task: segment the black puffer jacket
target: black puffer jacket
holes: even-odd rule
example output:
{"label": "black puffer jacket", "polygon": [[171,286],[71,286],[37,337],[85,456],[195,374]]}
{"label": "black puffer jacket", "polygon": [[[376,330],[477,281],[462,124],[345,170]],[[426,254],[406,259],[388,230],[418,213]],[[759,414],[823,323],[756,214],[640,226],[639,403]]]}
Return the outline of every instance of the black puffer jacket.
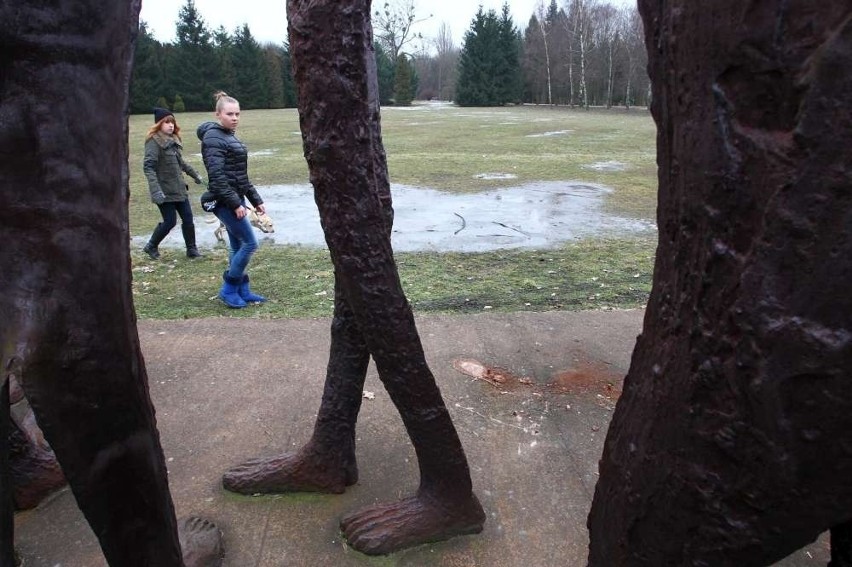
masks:
{"label": "black puffer jacket", "polygon": [[264,201],[249,180],[247,170],[247,160],[248,154],[246,146],[232,132],[216,122],[205,122],[198,127],[197,134],[202,143],[202,157],[208,175],[209,191],[214,194],[219,204],[234,210],[242,204],[242,198],[246,197],[255,208]]}

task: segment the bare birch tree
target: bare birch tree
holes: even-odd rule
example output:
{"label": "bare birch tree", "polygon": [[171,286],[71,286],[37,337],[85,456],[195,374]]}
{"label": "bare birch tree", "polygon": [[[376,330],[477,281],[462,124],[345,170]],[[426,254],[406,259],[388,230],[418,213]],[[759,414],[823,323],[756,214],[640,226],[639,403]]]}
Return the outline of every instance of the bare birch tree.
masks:
{"label": "bare birch tree", "polygon": [[620,42],[620,36],[618,22],[618,10],[612,5],[607,3],[595,6],[593,10],[593,20],[595,24],[596,45],[600,46],[604,51],[606,64],[606,86],[605,103],[607,108],[612,108],[614,77],[614,54]]}
{"label": "bare birch tree", "polygon": [[437,86],[438,96],[441,100],[447,100],[451,99],[454,88],[455,78],[455,72],[458,62],[458,50],[455,46],[452,36],[451,30],[447,22],[442,22],[438,30],[437,36],[434,38],[433,43],[436,53]]}
{"label": "bare birch tree", "polygon": [[588,109],[589,105],[587,79],[586,65],[588,50],[592,41],[593,33],[593,21],[592,17],[594,8],[597,4],[597,0],[575,0],[576,14],[576,32],[579,49],[580,76],[579,81],[580,95],[583,107]]}
{"label": "bare birch tree", "polygon": [[431,14],[425,18],[418,19],[416,15],[416,0],[391,0],[391,2],[385,2],[382,9],[375,11],[372,21],[374,37],[391,58],[395,67],[399,55],[406,46],[422,39],[422,35],[413,31],[413,26],[429,18]]}
{"label": "bare birch tree", "polygon": [[579,104],[585,108],[589,107],[587,76],[587,62],[589,50],[593,42],[593,19],[595,8],[598,4],[597,0],[567,0],[566,5],[566,12],[568,16],[563,26],[565,31],[570,36],[569,65],[569,78],[572,106],[576,100],[574,90],[574,57],[576,53],[579,68],[578,91]]}
{"label": "bare birch tree", "polygon": [[637,6],[624,7],[620,14],[620,24],[624,45],[626,67],[625,78],[625,107],[629,109],[635,96],[633,92],[637,72],[645,67],[647,60],[647,55],[644,45],[644,28]]}
{"label": "bare birch tree", "polygon": [[552,86],[551,63],[548,45],[548,29],[550,26],[546,16],[543,0],[540,0],[537,9],[537,18],[541,34],[545,58],[546,81],[547,89],[547,102],[549,106],[553,104]]}

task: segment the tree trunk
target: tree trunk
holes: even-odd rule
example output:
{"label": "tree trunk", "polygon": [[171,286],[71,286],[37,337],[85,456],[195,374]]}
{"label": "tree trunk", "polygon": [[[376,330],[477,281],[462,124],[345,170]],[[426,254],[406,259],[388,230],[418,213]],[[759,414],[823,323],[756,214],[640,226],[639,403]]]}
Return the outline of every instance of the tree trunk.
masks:
{"label": "tree trunk", "polygon": [[14,567],[14,527],[13,487],[11,483],[10,464],[10,446],[9,442],[11,417],[10,412],[10,400],[9,377],[4,374],[0,378],[0,567]]}
{"label": "tree trunk", "polygon": [[639,0],[646,26],[659,166],[659,241],[653,287],[644,323],[605,444],[589,522],[591,567],[683,565],[769,565],[807,544],[831,527],[848,553],[848,526],[852,516],[852,245],[852,100],[852,8],[847,2],[762,2],[743,9],[741,0]]}
{"label": "tree trunk", "polygon": [[625,95],[625,107],[628,111],[630,108],[631,84],[632,71],[630,71],[627,76],[626,80]]}
{"label": "tree trunk", "polygon": [[608,109],[612,107],[613,90],[613,84],[614,80],[613,73],[613,52],[612,41],[610,40],[607,53],[608,55],[608,62],[607,85],[607,101],[606,105]]}
{"label": "tree trunk", "polygon": [[569,58],[569,105],[573,108],[575,104],[574,82],[573,69],[573,51],[571,51]]}
{"label": "tree trunk", "polygon": [[551,65],[548,48],[547,37],[544,24],[540,19],[539,21],[545,54],[546,66],[547,88],[547,97],[548,105],[553,105],[552,93],[551,70]]}
{"label": "tree trunk", "polygon": [[587,109],[589,108],[586,78],[586,48],[585,29],[581,27],[580,38],[580,86],[580,94],[582,101],[582,106]]}

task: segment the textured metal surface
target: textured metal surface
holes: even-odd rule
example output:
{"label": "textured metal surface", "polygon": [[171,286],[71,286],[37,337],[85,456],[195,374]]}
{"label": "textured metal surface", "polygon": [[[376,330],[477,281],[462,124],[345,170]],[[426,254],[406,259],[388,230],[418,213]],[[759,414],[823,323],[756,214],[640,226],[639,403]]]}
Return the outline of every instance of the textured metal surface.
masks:
{"label": "textured metal surface", "polygon": [[0,44],[4,45],[0,65],[0,239],[0,343],[3,373],[13,373],[22,386],[47,439],[59,459],[80,506],[112,565],[182,565],[166,469],[149,395],[132,306],[127,211],[127,89],[140,1],[116,2],[77,0],[70,2],[4,2],[0,8]]}
{"label": "textured metal surface", "polygon": [[289,31],[304,150],[325,236],[335,270],[335,307],[327,379],[312,446],[319,452],[340,451],[352,483],[357,476],[354,465],[354,430],[369,356],[375,361],[381,380],[399,411],[416,452],[420,471],[420,487],[414,496],[382,508],[357,512],[342,520],[343,532],[355,548],[368,553],[385,553],[427,541],[480,530],[485,517],[473,493],[467,461],[458,436],[426,360],[410,306],[401,286],[390,242],[393,215],[385,154],[381,136],[376,67],[368,1],[289,1],[288,6]]}
{"label": "textured metal surface", "polygon": [[852,271],[852,8],[847,2],[767,1],[720,0],[715,2],[641,0],[653,87],[653,114],[658,126],[659,202],[659,244],[653,286],[644,325],[604,449],[593,507],[590,516],[590,565],[766,565],[813,541],[821,532],[852,519]]}

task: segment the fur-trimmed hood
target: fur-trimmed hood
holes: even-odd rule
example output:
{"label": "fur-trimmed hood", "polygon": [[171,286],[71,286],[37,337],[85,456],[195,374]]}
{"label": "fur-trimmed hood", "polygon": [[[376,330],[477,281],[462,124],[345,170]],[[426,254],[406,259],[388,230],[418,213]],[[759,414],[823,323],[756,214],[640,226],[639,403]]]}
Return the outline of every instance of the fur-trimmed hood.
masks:
{"label": "fur-trimmed hood", "polygon": [[167,149],[175,145],[180,152],[183,148],[181,141],[178,137],[173,135],[169,136],[164,134],[161,132],[157,132],[152,135],[151,139],[155,140],[158,145],[163,149]]}

